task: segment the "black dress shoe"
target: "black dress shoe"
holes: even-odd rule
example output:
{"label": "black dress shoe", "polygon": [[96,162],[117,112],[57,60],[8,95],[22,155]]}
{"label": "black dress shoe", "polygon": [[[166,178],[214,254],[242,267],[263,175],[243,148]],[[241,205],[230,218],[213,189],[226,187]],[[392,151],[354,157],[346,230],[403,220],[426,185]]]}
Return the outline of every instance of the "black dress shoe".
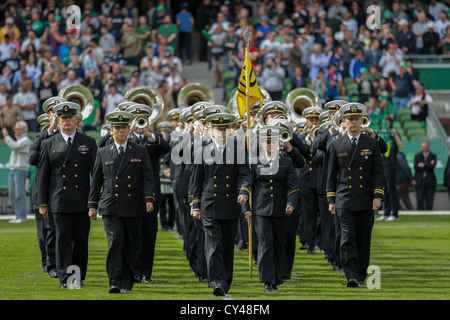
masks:
{"label": "black dress shoe", "polygon": [[143,276],[141,282],[144,283],[148,283],[152,282],[152,279],[148,276]]}
{"label": "black dress shoe", "polygon": [[65,283],[60,283],[59,288],[63,289],[67,289],[68,288],[67,283],[63,282]]}
{"label": "black dress shoe", "polygon": [[265,283],[264,286],[264,292],[273,292],[274,290],[273,286],[271,286],[273,285],[269,283]]}
{"label": "black dress shoe", "polygon": [[136,283],[140,283],[142,280],[142,276],[140,275],[134,275],[134,282]]}
{"label": "black dress shoe", "polygon": [[52,270],[48,272],[49,276],[52,278],[57,278],[58,276],[57,272],[56,270]]}
{"label": "black dress shoe", "polygon": [[115,285],[111,285],[109,291],[109,293],[120,293],[120,289],[119,287]]}
{"label": "black dress shoe", "polygon": [[360,285],[358,281],[359,280],[353,279],[349,279],[347,283],[347,287],[359,287]]}
{"label": "black dress shoe", "polygon": [[222,287],[218,286],[216,286],[213,291],[213,294],[216,296],[223,296],[225,295],[225,291]]}

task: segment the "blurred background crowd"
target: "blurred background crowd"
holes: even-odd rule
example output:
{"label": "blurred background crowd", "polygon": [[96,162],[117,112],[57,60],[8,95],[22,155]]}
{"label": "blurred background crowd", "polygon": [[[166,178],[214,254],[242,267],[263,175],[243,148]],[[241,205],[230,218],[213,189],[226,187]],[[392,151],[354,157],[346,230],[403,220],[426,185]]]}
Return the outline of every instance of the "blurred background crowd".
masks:
{"label": "blurred background crowd", "polygon": [[[244,57],[243,30],[248,26],[251,33],[250,54],[259,85],[268,90],[274,100],[283,100],[287,91],[300,87],[309,87],[319,93],[323,100],[342,99],[366,103],[371,111],[393,119],[401,108],[410,108],[417,120],[423,120],[427,113],[419,105],[433,102],[425,93],[419,73],[407,56],[413,54],[446,54],[450,51],[449,6],[436,0],[416,1],[390,1],[374,0],[360,1],[330,0],[326,1],[310,0],[279,1],[275,0],[237,1],[206,0],[181,3],[173,1],[105,0],[101,2],[65,0],[3,0],[0,9],[0,106],[2,110],[2,126],[12,129],[15,119],[25,119],[32,132],[37,130],[36,117],[43,112],[41,106],[44,101],[69,84],[78,83],[90,88],[95,98],[95,110],[88,119],[83,120],[84,130],[99,129],[105,114],[115,108],[127,90],[138,85],[147,85],[159,90],[164,97],[167,111],[177,106],[176,94],[186,82],[183,66],[199,61],[208,62],[210,72],[214,73],[215,83],[207,85],[223,88],[236,85]],[[373,4],[380,8],[380,25],[378,29],[368,30],[366,8]],[[68,28],[72,13],[66,9],[71,5],[79,5],[82,19],[74,21],[78,28]],[[234,70],[235,77],[231,81],[223,76]]]}

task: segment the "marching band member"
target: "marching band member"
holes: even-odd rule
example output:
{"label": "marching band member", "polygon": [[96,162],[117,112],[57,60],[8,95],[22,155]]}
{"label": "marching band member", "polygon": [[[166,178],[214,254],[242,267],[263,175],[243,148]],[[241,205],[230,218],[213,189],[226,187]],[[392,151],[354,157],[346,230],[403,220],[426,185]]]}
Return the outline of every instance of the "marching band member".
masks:
{"label": "marching band member", "polygon": [[330,212],[337,215],[341,230],[340,253],[340,260],[346,276],[348,287],[358,287],[364,284],[369,264],[371,235],[374,219],[374,210],[378,210],[384,197],[384,177],[380,147],[378,141],[365,134],[361,134],[363,121],[362,116],[367,113],[363,104],[349,103],[340,108],[341,117],[345,122],[347,133],[331,143],[330,148],[327,185],[327,197]]}
{"label": "marching band member", "polygon": [[[328,169],[328,154],[327,145],[335,131],[335,129],[332,125],[329,127],[317,130],[317,136],[312,145],[312,153],[321,154],[321,160],[318,166],[319,173],[317,189],[319,198],[318,202],[319,206],[320,221],[320,225],[325,255],[334,270],[339,269],[339,261],[336,255],[336,234],[334,216],[328,211],[328,203],[326,197],[326,189]],[[320,116],[324,118],[324,121],[331,121],[336,112],[338,112],[341,106],[348,103],[347,101],[339,100],[334,100],[325,104],[324,107],[327,111],[320,114]]]}
{"label": "marching band member", "polygon": [[[55,251],[55,228],[53,220],[53,216],[50,211],[49,214],[48,219],[44,219],[42,215],[40,214],[37,199],[38,187],[33,188],[32,199],[33,210],[35,214],[35,219],[37,231],[38,244],[41,252],[42,264],[45,271],[53,278],[57,278],[58,276],[56,268]],[[29,163],[36,167],[36,172],[39,170],[39,158],[42,142],[57,132],[57,125],[56,114],[53,110],[54,106],[61,102],[66,101],[66,99],[58,97],[52,97],[44,101],[42,108],[45,113],[38,117],[37,121],[41,127],[41,131],[37,133],[32,145],[30,147]],[[34,184],[37,185],[37,175],[36,173]]]}
{"label": "marching band member", "polygon": [[[277,291],[277,286],[283,283],[282,278],[285,274],[286,260],[286,253],[285,248],[289,217],[293,213],[297,200],[299,188],[299,181],[291,158],[285,154],[279,152],[280,128],[271,125],[262,127],[258,130],[260,137],[260,145],[264,151],[261,152],[256,163],[251,165],[252,179],[252,193],[253,205],[250,213],[245,214],[247,218],[253,217],[255,229],[258,239],[258,268],[260,280],[264,285],[264,292]],[[251,210],[247,204],[245,211]]]}
{"label": "marching band member", "polygon": [[247,202],[251,186],[251,177],[249,168],[245,161],[241,164],[237,161],[238,155],[242,154],[243,150],[239,150],[237,145],[233,144],[234,138],[228,139],[228,130],[235,120],[235,115],[228,113],[218,113],[207,117],[206,121],[211,122],[213,142],[196,151],[202,155],[207,154],[211,156],[203,159],[200,164],[194,164],[191,183],[192,189],[193,216],[202,221],[205,234],[205,251],[209,283],[213,290],[213,295],[222,296],[228,293],[232,282],[233,274],[234,246],[239,218],[242,213],[241,206]]}
{"label": "marching band member", "polygon": [[320,245],[320,238],[316,234],[319,215],[317,188],[318,172],[318,168],[313,159],[314,155],[311,151],[311,146],[312,146],[310,134],[312,127],[320,124],[319,116],[323,109],[313,106],[306,108],[301,115],[307,119],[306,125],[309,129],[307,134],[303,133],[299,138],[300,142],[293,141],[296,146],[301,150],[306,150],[307,152],[305,159],[307,164],[300,170],[301,191],[300,194],[302,205],[302,221],[301,223],[304,229],[305,243],[308,248],[308,253],[314,253],[316,245]]}
{"label": "marching band member", "polygon": [[[90,183],[90,175],[92,171],[97,151],[97,146],[94,138],[88,136],[76,130],[79,120],[76,113],[81,109],[78,104],[71,102],[63,102],[54,106],[52,110],[58,114],[58,122],[62,130],[42,142],[39,160],[39,168],[37,172],[37,180],[39,212],[46,218],[52,213],[54,219],[56,235],[56,264],[61,288],[67,288],[69,275],[66,269],[72,265],[77,265],[80,269],[82,282],[85,278],[88,259],[88,241],[90,226],[90,221],[87,212],[87,206]],[[72,283],[76,287],[82,287],[82,283]]]}
{"label": "marching band member", "polygon": [[114,143],[99,149],[93,171],[88,204],[90,217],[95,220],[97,216],[97,210],[102,216],[108,242],[108,251],[106,265],[110,285],[109,293],[129,292],[132,288],[134,281],[134,270],[137,248],[142,226],[142,218],[147,214],[151,214],[154,209],[155,196],[154,191],[154,178],[149,157],[144,147],[127,139],[130,132],[130,124],[134,117],[132,113],[124,111],[115,111],[104,116],[112,125],[112,131],[114,138]]}
{"label": "marching band member", "polygon": [[[161,198],[160,191],[160,159],[161,155],[169,153],[171,149],[169,143],[164,139],[160,133],[155,133],[149,130],[149,118],[152,113],[152,108],[144,104],[134,104],[127,107],[126,111],[131,113],[135,116],[135,120],[131,123],[129,141],[144,146],[150,159],[154,183],[154,209],[151,214],[144,215],[142,222],[142,228],[138,238],[140,239],[137,249],[137,255],[135,269],[135,281],[140,282],[147,283],[151,281],[151,276],[153,268],[154,257],[154,253],[158,228],[158,215]],[[144,124],[140,126],[136,121],[140,116]]]}

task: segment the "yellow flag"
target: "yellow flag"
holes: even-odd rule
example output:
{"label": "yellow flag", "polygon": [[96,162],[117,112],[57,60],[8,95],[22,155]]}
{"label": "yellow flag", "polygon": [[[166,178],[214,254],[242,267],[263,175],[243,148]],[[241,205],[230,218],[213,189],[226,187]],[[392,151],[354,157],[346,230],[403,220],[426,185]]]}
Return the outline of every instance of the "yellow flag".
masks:
{"label": "yellow flag", "polygon": [[[247,47],[245,50],[245,56],[244,63],[242,68],[237,91],[237,98],[236,96],[238,106],[239,114],[241,117],[247,110],[251,105],[259,101],[263,102],[264,100],[259,89],[249,55],[249,51]],[[249,106],[246,105],[246,96],[249,96]]]}

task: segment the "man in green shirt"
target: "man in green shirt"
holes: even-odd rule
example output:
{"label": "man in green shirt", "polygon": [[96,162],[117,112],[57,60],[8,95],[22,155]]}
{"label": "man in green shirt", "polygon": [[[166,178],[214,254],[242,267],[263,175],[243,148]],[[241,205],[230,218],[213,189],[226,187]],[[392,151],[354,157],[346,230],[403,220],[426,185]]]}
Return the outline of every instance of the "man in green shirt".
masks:
{"label": "man in green shirt", "polygon": [[172,19],[170,15],[169,14],[165,15],[163,22],[165,22],[164,23],[158,27],[157,32],[158,30],[158,34],[166,37],[168,41],[168,44],[172,46],[175,50],[176,53],[177,48],[178,40],[177,40],[179,32],[178,28],[176,24],[172,23]]}
{"label": "man in green shirt", "polygon": [[149,40],[150,42],[151,38],[152,28],[150,27],[148,23],[147,18],[144,14],[139,17],[139,23],[137,27],[136,27],[134,31],[142,41],[142,47],[146,47],[145,46]]}

